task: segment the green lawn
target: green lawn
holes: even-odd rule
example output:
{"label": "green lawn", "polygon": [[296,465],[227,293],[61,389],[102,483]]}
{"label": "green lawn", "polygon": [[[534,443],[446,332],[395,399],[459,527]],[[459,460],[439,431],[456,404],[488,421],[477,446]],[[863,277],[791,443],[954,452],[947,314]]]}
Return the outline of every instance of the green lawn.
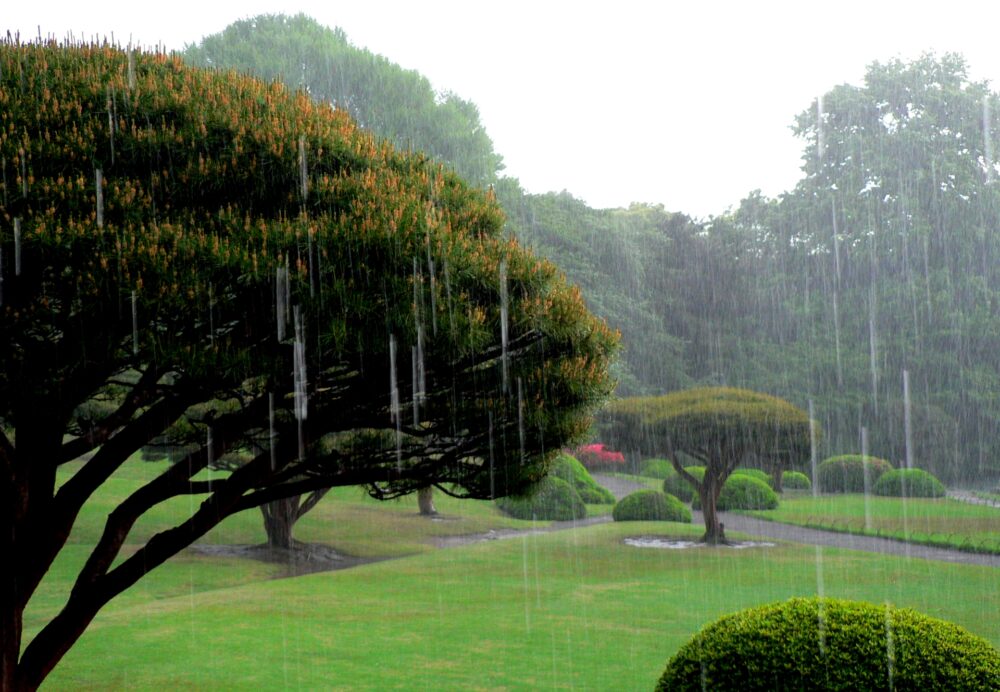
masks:
{"label": "green lawn", "polygon": [[[735,609],[824,590],[825,595],[893,603],[957,622],[996,644],[1000,643],[1000,604],[995,569],[790,545],[742,550],[701,548],[681,551],[630,548],[621,542],[626,535],[661,533],[696,536],[698,527],[634,524],[602,524],[572,531],[487,542],[342,571],[179,595],[150,602],[113,603],[97,620],[49,680],[51,689],[163,688],[240,689],[260,688],[441,689],[651,689],[670,654],[707,622]],[[948,584],[948,598],[941,598],[941,584]]]}
{"label": "green lawn", "polygon": [[[419,517],[414,498],[379,504],[354,488],[334,490],[296,529],[299,540],[322,541],[350,554],[374,556],[407,556],[341,571],[277,580],[282,568],[250,560],[212,558],[185,551],[108,605],[47,681],[46,689],[269,689],[290,687],[334,689],[650,689],[672,653],[703,625],[723,614],[752,605],[815,593],[907,606],[955,622],[1000,645],[1000,601],[996,569],[791,545],[743,550],[702,548],[677,551],[632,548],[621,542],[628,535],[701,536],[700,526],[657,523],[608,523],[549,534],[534,534],[443,550],[431,547],[434,535],[476,533],[493,528],[533,526],[501,516],[491,503],[435,497],[443,522]],[[136,464],[120,473],[81,517],[73,537],[26,613],[27,637],[54,613],[114,500],[157,469],[155,464]],[[264,540],[258,512],[225,521],[206,540],[225,543],[255,543]],[[191,503],[186,501],[161,509],[136,528],[136,536],[147,536]]]}
{"label": "green lawn", "polygon": [[932,499],[907,499],[872,496],[868,498],[858,494],[812,496],[807,494],[784,493],[778,509],[746,513],[763,518],[781,522],[853,533],[893,537],[933,545],[949,546],[972,551],[1000,553],[1000,508],[971,504],[948,498]]}

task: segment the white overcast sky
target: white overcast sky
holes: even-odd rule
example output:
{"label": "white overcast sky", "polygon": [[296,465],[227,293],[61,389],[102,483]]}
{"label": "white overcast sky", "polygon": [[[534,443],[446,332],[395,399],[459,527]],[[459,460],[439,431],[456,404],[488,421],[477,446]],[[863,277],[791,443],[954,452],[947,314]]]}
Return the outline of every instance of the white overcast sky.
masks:
{"label": "white overcast sky", "polygon": [[860,84],[867,63],[898,57],[911,60],[925,51],[964,53],[974,79],[988,79],[1000,89],[1000,42],[996,41],[1000,3],[960,0],[946,2],[853,0],[824,3],[751,1],[649,2],[478,1],[279,0],[134,2],[10,1],[0,11],[0,31],[20,31],[23,39],[38,35],[100,37],[179,49],[240,19],[264,13],[306,13],[325,25],[342,27],[350,41],[427,76],[438,90],[450,90],[474,103],[508,170],[529,192],[566,191],[596,207],[628,206],[632,201],[655,203],[702,218],[721,213],[756,188],[772,196],[792,187],[798,178],[801,146],[788,129],[795,115],[808,107],[815,96],[842,82]]}

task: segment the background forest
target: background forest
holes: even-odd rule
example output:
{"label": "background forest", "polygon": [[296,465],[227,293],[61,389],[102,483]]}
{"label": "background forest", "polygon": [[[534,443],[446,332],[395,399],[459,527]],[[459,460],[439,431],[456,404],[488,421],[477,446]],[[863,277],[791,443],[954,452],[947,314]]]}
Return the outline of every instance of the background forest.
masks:
{"label": "background forest", "polygon": [[626,209],[592,209],[568,193],[526,194],[516,179],[503,176],[503,163],[481,123],[476,105],[452,93],[436,93],[425,77],[351,44],[344,33],[301,16],[264,16],[241,21],[183,51],[190,64],[228,68],[282,81],[347,110],[363,126],[404,148],[426,152],[477,185],[492,186],[507,215],[507,231],[561,267],[582,289],[591,309],[621,331],[624,350],[617,371],[619,395],[650,394],[702,384],[722,384],[765,391],[813,408],[825,431],[820,455],[861,451],[864,428],[870,453],[902,463],[910,436],[912,463],[953,482],[981,483],[1000,476],[1000,314],[1000,255],[998,170],[993,159],[999,130],[996,95],[987,84],[969,81],[964,59],[952,54],[870,64],[863,84],[836,86],[794,117],[794,130],[802,142],[802,177],[794,189],[774,200],[751,191],[737,207],[704,221],[656,206],[635,204]]}

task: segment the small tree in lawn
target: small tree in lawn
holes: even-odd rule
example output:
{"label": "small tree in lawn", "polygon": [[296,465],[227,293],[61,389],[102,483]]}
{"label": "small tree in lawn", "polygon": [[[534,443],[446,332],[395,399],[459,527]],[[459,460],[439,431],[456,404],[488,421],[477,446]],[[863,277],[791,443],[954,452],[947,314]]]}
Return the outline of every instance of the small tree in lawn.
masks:
{"label": "small tree in lawn", "polygon": [[[718,519],[716,504],[723,485],[734,469],[750,455],[762,458],[796,459],[808,454],[810,442],[809,418],[806,413],[783,399],[747,390],[728,388],[696,388],[653,397],[636,397],[617,400],[607,405],[598,418],[604,435],[617,446],[638,450],[645,456],[668,456],[677,473],[697,490],[701,503],[706,529],[703,540],[712,544],[725,542],[724,530]],[[706,467],[702,480],[687,472],[679,461],[678,451],[697,460]]]}

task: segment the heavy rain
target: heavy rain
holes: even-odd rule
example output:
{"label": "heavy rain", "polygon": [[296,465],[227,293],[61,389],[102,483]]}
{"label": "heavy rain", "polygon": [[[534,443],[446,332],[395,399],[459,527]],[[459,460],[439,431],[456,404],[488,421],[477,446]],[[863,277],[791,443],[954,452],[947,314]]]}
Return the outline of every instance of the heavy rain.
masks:
{"label": "heavy rain", "polygon": [[685,10],[629,1],[599,10],[563,2],[483,8],[444,2],[358,6],[179,3],[170,17],[127,6],[17,6],[0,25],[0,690],[163,689],[1000,690],[1000,203],[994,11],[962,1],[940,9],[848,2],[826,13],[778,2]]}

